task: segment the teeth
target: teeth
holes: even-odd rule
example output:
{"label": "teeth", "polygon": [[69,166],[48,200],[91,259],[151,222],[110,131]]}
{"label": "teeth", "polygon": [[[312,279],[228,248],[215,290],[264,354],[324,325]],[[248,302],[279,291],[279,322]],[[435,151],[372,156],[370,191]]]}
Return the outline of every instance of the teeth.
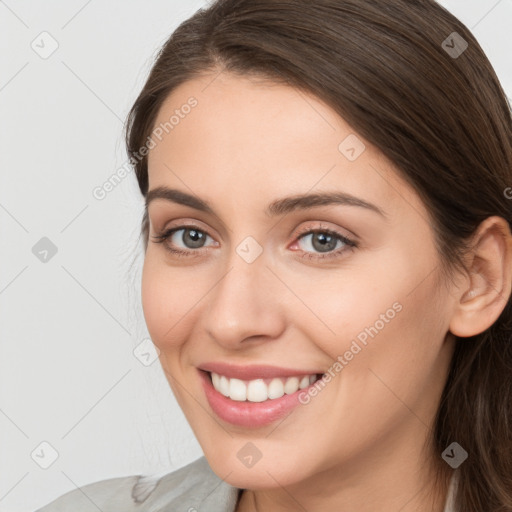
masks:
{"label": "teeth", "polygon": [[284,394],[284,385],[282,380],[278,378],[274,378],[270,383],[268,387],[268,398],[270,399],[274,399],[282,397]]}
{"label": "teeth", "polygon": [[[257,379],[248,382],[250,383],[247,386],[247,400],[254,402],[260,402],[264,401],[268,399],[268,391],[267,386],[262,379]],[[244,387],[246,385],[243,383]]]}
{"label": "teeth", "polygon": [[236,378],[228,379],[227,377],[211,372],[211,375],[213,387],[223,395],[237,401],[263,402],[269,399],[276,399],[281,397],[285,394],[292,394],[300,389],[304,389],[317,380],[317,375],[308,375],[300,377],[274,378],[267,384],[264,379],[257,379],[249,381],[244,381]]}
{"label": "teeth", "polygon": [[247,397],[247,387],[242,380],[237,379],[229,379],[229,396],[232,400],[241,401],[245,401]]}
{"label": "teeth", "polygon": [[[302,389],[303,389],[309,386],[310,384],[310,377],[308,376],[304,376],[300,381],[299,388]],[[313,383],[315,379],[316,381],[316,376],[313,376]]]}
{"label": "teeth", "polygon": [[218,376],[219,378],[219,382],[218,391],[222,394],[227,397],[229,397],[230,390],[230,386],[229,381],[225,376]]}
{"label": "teeth", "polygon": [[286,380],[284,387],[284,390],[286,394],[291,394],[295,392],[299,389],[299,379],[296,377],[291,377]]}

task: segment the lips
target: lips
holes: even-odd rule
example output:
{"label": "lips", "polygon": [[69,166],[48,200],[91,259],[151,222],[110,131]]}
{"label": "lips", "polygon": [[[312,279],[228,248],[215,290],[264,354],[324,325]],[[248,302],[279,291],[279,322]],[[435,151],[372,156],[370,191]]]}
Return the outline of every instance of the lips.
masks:
{"label": "lips", "polygon": [[299,404],[299,393],[304,392],[323,375],[317,372],[263,365],[237,366],[226,363],[207,363],[200,366],[199,371],[206,397],[212,410],[220,419],[235,425],[252,428],[260,427],[271,423],[283,417]]}
{"label": "lips", "polygon": [[308,370],[293,369],[268,365],[248,365],[244,366],[234,365],[228,363],[218,362],[203,363],[197,368],[211,373],[213,372],[228,378],[233,378],[250,381],[256,379],[270,379],[278,377],[301,377],[314,374],[324,373],[314,369]]}

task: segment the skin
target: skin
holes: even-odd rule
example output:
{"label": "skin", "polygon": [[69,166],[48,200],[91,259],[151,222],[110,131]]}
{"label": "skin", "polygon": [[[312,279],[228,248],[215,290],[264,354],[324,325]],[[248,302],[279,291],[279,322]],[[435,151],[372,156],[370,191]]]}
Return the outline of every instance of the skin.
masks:
{"label": "skin", "polygon": [[[475,249],[466,262],[475,273],[458,276],[453,283],[441,284],[440,263],[426,206],[379,151],[358,135],[367,147],[355,161],[349,161],[337,147],[354,130],[328,106],[315,97],[285,86],[223,73],[194,78],[173,91],[160,110],[155,126],[165,121],[193,95],[199,104],[149,152],[149,190],[162,185],[188,192],[210,203],[215,215],[157,198],[148,207],[150,226],[142,280],[142,304],[149,333],[160,352],[160,360],[167,379],[214,472],[232,485],[244,489],[236,512],[301,510],[443,512],[447,482],[434,489],[433,471],[440,462],[442,470],[450,469],[427,444],[455,345],[454,334],[467,337],[483,331],[497,319],[510,295],[511,237],[504,220],[494,216],[486,220],[475,238]],[[309,404],[297,407],[283,421],[255,429],[232,426],[215,416],[205,397],[196,367],[208,361],[226,361],[235,364],[267,364],[323,372],[348,350],[354,338],[398,302],[403,307]],[[343,205],[321,206],[272,218],[263,211],[275,199],[300,193],[344,191],[380,207],[387,217],[359,207]],[[312,235],[296,236],[301,228],[333,229],[359,243],[357,248],[344,247],[338,258],[304,259],[299,254],[322,255],[312,244]],[[207,236],[203,249],[190,248],[181,230],[166,242],[192,255],[178,258],[152,239],[166,228],[192,223]],[[235,250],[248,235],[256,239],[264,252],[249,264]],[[243,466],[236,454],[249,440],[263,455],[251,469]],[[331,253],[345,246],[340,240]]]}

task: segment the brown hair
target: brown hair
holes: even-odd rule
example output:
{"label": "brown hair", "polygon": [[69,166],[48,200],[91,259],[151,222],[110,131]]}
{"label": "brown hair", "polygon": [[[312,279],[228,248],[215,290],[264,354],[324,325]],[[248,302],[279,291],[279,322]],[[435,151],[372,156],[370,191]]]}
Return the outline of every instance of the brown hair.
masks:
{"label": "brown hair", "polygon": [[[158,54],[148,78],[126,121],[126,143],[143,197],[148,193],[147,157],[139,153],[151,133],[162,103],[177,86],[201,74],[223,71],[266,78],[312,93],[336,111],[351,127],[379,149],[420,196],[428,210],[444,272],[450,277],[455,269],[464,269],[463,258],[471,235],[485,218],[495,215],[505,218],[512,228],[511,202],[503,191],[512,184],[512,118],[509,104],[492,66],[469,28],[433,0],[282,0],[218,0],[180,24]],[[458,469],[459,483],[455,501],[456,511],[512,512],[512,388],[511,297],[498,320],[486,332],[457,342],[430,441],[439,455],[440,466],[447,467],[440,455],[454,440],[470,454]],[[147,210],[141,224],[146,248],[148,240]],[[463,49],[458,35],[469,45],[460,55],[452,52]]]}

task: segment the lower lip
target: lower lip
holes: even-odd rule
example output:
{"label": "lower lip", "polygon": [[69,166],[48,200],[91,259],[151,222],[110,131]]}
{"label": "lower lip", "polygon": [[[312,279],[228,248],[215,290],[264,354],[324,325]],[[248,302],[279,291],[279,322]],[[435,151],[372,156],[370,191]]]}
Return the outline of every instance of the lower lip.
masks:
{"label": "lower lip", "polygon": [[273,399],[269,399],[263,402],[235,401],[228,398],[223,395],[214,388],[209,375],[206,371],[199,371],[202,380],[207,399],[212,409],[217,416],[223,420],[234,425],[251,428],[256,428],[268,425],[280,419],[285,416],[300,404],[299,398],[299,394],[303,392],[307,392],[309,386],[305,388],[288,395],[284,394],[281,398]]}

